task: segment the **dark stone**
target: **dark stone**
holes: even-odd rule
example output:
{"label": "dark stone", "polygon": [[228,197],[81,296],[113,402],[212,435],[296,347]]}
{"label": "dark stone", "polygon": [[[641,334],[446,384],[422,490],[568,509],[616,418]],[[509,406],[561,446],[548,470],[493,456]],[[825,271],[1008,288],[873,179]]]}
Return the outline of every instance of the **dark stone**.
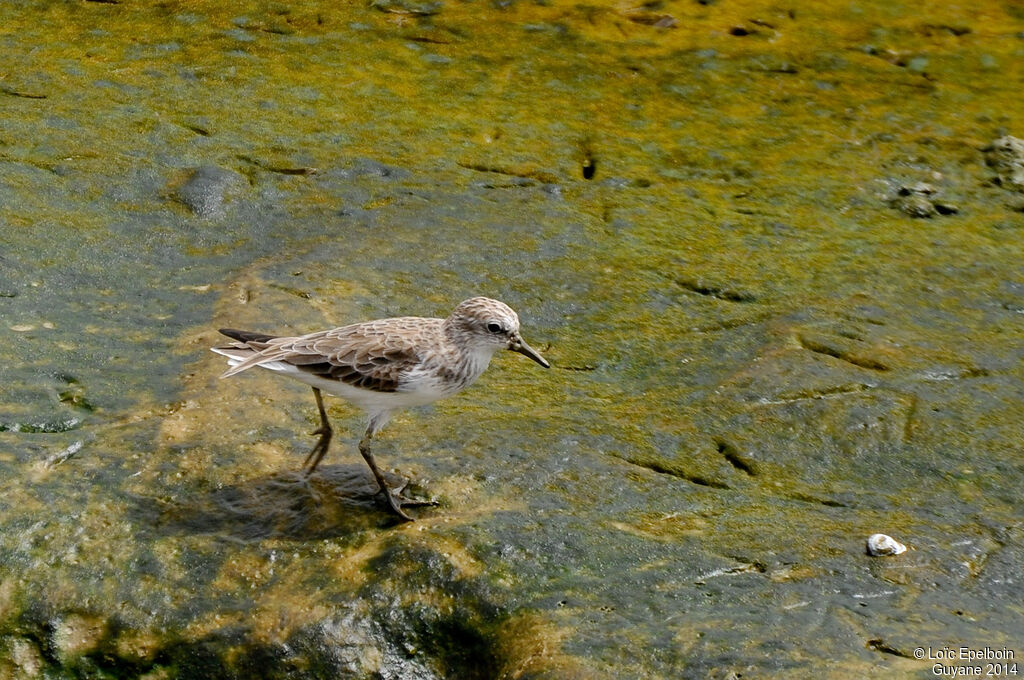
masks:
{"label": "dark stone", "polygon": [[219,216],[224,213],[225,204],[231,192],[244,184],[244,179],[235,172],[214,166],[202,166],[193,171],[189,178],[175,193],[176,198],[198,216],[206,218]]}

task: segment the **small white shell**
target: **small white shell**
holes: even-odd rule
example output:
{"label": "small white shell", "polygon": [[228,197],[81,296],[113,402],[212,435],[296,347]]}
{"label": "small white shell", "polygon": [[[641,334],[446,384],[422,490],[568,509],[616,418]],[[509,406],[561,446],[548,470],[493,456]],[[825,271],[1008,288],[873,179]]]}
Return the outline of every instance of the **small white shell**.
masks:
{"label": "small white shell", "polygon": [[878,556],[897,555],[906,551],[907,547],[889,536],[881,533],[877,533],[870,536],[867,540],[867,553],[872,556]]}

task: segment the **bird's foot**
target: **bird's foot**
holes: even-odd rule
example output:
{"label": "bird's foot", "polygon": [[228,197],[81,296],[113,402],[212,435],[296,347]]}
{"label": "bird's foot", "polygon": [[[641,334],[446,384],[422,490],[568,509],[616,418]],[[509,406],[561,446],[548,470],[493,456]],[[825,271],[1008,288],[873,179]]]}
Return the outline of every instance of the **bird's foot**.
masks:
{"label": "bird's foot", "polygon": [[392,492],[393,497],[400,502],[403,507],[415,507],[438,506],[439,502],[433,499],[418,499],[405,496],[404,491],[409,487],[410,481],[405,481],[400,487]]}
{"label": "bird's foot", "polygon": [[320,437],[304,461],[302,467],[304,477],[309,478],[326,453],[331,442],[332,434],[332,430],[321,428],[311,433],[314,435],[320,434]]}
{"label": "bird's foot", "polygon": [[387,488],[383,488],[378,491],[378,496],[383,496],[391,512],[400,518],[404,521],[414,521],[414,518],[405,513],[403,508],[410,507],[438,506],[438,501],[434,500],[418,499],[408,497],[403,495],[403,491],[408,487],[409,483],[408,481],[401,485],[398,489],[393,491]]}

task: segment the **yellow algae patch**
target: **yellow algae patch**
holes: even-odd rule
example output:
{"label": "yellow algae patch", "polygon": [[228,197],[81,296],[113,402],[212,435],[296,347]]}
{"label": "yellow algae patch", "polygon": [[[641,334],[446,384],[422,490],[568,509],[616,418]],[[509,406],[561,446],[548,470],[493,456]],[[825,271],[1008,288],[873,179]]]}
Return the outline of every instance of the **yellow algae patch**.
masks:
{"label": "yellow algae patch", "polygon": [[252,590],[261,589],[269,583],[274,577],[273,566],[263,554],[240,552],[236,552],[223,563],[217,578],[213,582],[212,587],[215,591],[220,590],[228,592],[234,592],[247,589]]}
{"label": "yellow algae patch", "polygon": [[492,495],[486,495],[483,484],[466,475],[454,474],[430,481],[427,485],[429,495],[441,501],[443,507],[429,514],[425,514],[420,518],[428,523],[445,519],[462,524],[500,511],[521,511],[527,508],[521,496],[505,496],[498,492]]}
{"label": "yellow algae patch", "polygon": [[37,646],[28,640],[12,637],[0,638],[0,680],[21,680],[25,678],[32,678],[41,677],[41,672],[44,666],[44,661],[42,655]]}
{"label": "yellow algae patch", "polygon": [[333,570],[338,582],[345,583],[351,586],[359,586],[367,581],[366,566],[371,560],[381,555],[384,548],[384,539],[380,538],[367,543],[354,550],[346,551],[343,557],[333,561]]}
{"label": "yellow algae patch", "polygon": [[186,639],[200,639],[208,635],[212,632],[234,626],[245,625],[249,618],[249,613],[241,611],[218,610],[206,612],[201,614],[183,629],[182,634]]}
{"label": "yellow algae patch", "polygon": [[497,634],[496,654],[500,664],[496,677],[502,680],[513,680],[525,677],[556,677],[568,680],[598,679],[606,676],[592,668],[587,668],[577,659],[562,651],[562,643],[574,633],[572,627],[551,622],[536,614],[527,613],[515,616],[500,627]]}
{"label": "yellow algae patch", "polygon": [[[460,578],[472,578],[482,575],[486,570],[486,566],[470,554],[461,541],[446,535],[433,532],[423,537],[419,544],[423,548],[438,553],[452,566],[456,569]],[[417,543],[409,543],[411,547]]]}
{"label": "yellow algae patch", "polygon": [[769,579],[775,582],[784,582],[801,581],[820,576],[820,571],[805,564],[795,564],[791,565],[784,565],[779,568],[771,570],[768,574]]}
{"label": "yellow algae patch", "polygon": [[323,594],[318,590],[303,589],[300,583],[293,583],[287,586],[273,588],[264,593],[254,609],[250,611],[246,619],[247,625],[251,626],[253,638],[260,643],[268,645],[282,644],[300,629],[309,626],[311,622],[327,620],[338,611],[336,607],[324,602]]}
{"label": "yellow algae patch", "polygon": [[669,514],[646,515],[634,522],[613,521],[608,524],[618,530],[634,535],[661,541],[677,542],[680,538],[688,536],[700,536],[705,534],[709,527],[709,523],[705,518],[695,515],[676,513]]}
{"label": "yellow algae patch", "polygon": [[98,617],[72,613],[58,619],[54,625],[52,640],[58,656],[64,662],[68,662],[82,655],[93,651],[107,632],[106,620],[102,617]]}
{"label": "yellow algae patch", "polygon": [[152,660],[166,643],[166,639],[162,634],[148,630],[124,630],[118,636],[115,642],[115,646],[119,658],[130,663],[138,663]]}
{"label": "yellow algae patch", "polygon": [[13,607],[17,584],[15,578],[7,578],[0,582],[0,611],[4,612],[11,611]]}

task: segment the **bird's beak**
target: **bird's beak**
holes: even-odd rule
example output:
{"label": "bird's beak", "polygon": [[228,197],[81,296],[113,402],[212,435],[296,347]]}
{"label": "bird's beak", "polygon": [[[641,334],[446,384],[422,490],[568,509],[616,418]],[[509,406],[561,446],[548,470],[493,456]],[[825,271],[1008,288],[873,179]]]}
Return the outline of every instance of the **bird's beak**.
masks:
{"label": "bird's beak", "polygon": [[510,344],[508,349],[523,354],[546,368],[550,368],[550,364],[544,358],[517,335]]}

